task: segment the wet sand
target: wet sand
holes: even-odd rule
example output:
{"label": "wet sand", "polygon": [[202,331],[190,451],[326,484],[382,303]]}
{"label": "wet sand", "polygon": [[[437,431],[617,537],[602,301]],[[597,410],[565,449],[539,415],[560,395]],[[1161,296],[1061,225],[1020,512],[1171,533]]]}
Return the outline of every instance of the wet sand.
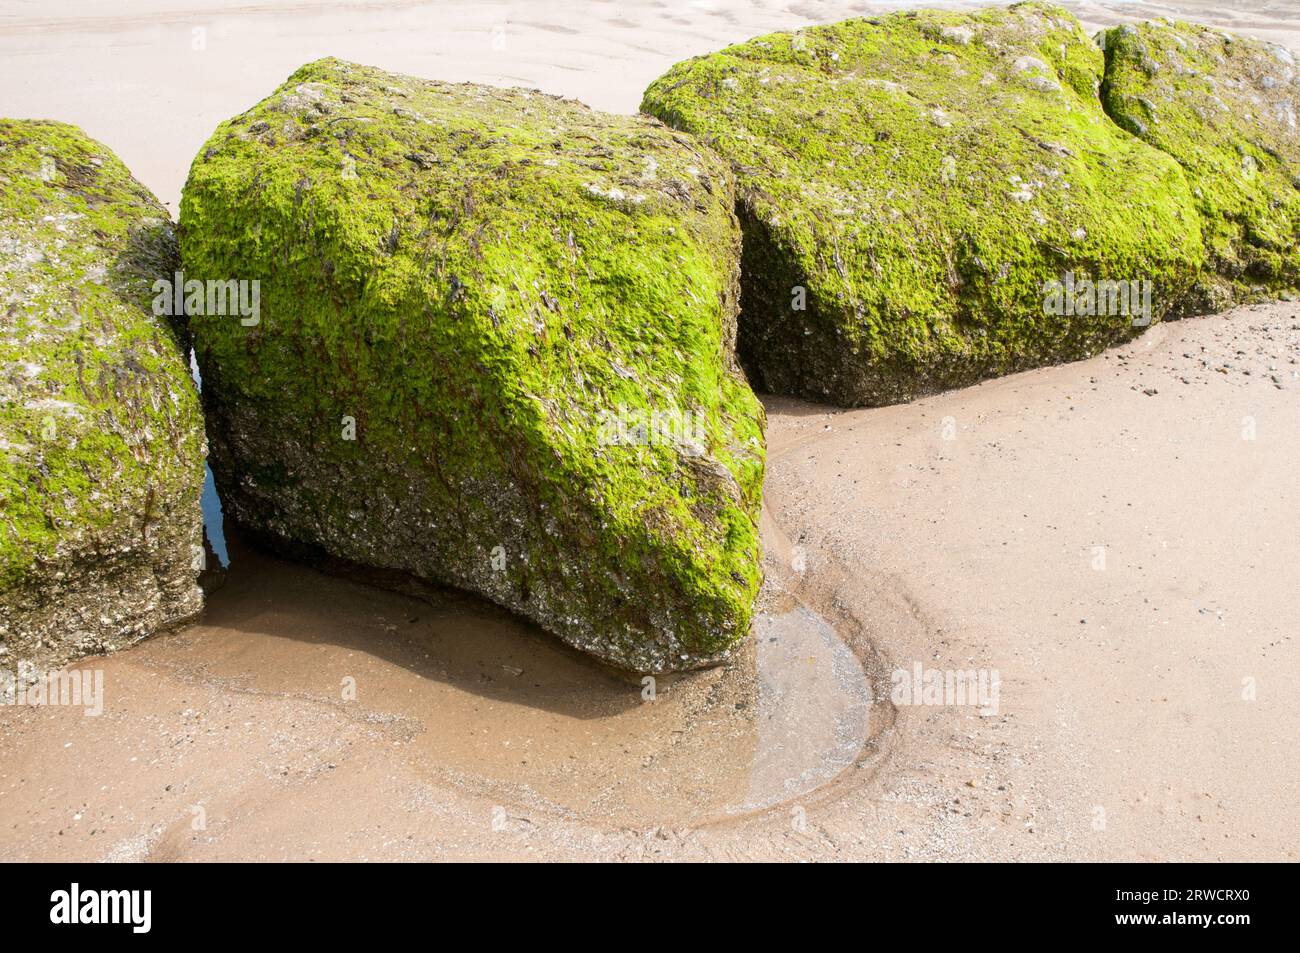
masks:
{"label": "wet sand", "polygon": [[[478,830],[525,833],[544,824],[598,821],[601,830],[712,826],[793,804],[867,762],[892,712],[872,705],[872,678],[834,628],[771,581],[753,639],[733,666],[646,682],[596,665],[531,625],[480,600],[455,592],[415,586],[412,597],[287,562],[231,540],[232,567],[200,624],[77,667],[104,672],[105,712],[97,717],[71,707],[17,708],[0,713],[0,805],[8,833],[0,857],[199,859],[442,856],[436,805],[463,810]],[[318,844],[325,831],[350,834],[341,853]],[[304,805],[318,805],[287,829],[276,826]],[[367,843],[357,823],[376,825],[379,843]],[[406,844],[426,823],[429,841]]]}
{"label": "wet sand", "polygon": [[[1286,303],[1157,327],[1133,344],[1086,362],[1035,371],[902,406],[846,412],[768,397],[770,458],[764,524],[768,574],[755,636],[734,666],[641,685],[576,656],[533,627],[467,595],[394,593],[231,544],[232,570],[200,624],[80,666],[105,673],[104,715],[63,707],[0,709],[0,859],[217,860],[244,859],[1297,859],[1300,842],[1290,811],[1300,780],[1297,647],[1300,467],[1300,305]],[[646,83],[675,60],[757,33],[904,4],[683,2],[483,4],[343,3],[148,2],[118,12],[79,0],[11,3],[0,16],[0,114],[66,118],[107,142],[173,209],[191,157],[218,121],[252,104],[305,60],[329,54],[438,78],[540,86],[609,109],[632,112]],[[892,703],[890,673],[922,667],[999,673],[998,710]],[[1182,14],[1300,47],[1300,10],[1282,3],[1180,4]],[[1170,11],[1152,4],[1067,4],[1093,25]],[[201,23],[207,49],[190,48]]]}

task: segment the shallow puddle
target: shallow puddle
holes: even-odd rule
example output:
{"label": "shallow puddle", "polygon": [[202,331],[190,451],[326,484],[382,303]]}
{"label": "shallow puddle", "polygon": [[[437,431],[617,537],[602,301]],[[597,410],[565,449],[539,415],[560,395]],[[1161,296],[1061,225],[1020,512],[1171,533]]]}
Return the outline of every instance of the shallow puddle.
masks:
{"label": "shallow puddle", "polygon": [[141,644],[135,660],[175,671],[184,678],[293,701],[307,709],[325,705],[384,728],[385,744],[399,747],[404,765],[439,782],[450,782],[496,799],[508,810],[589,818],[618,826],[691,825],[774,806],[813,791],[853,763],[871,733],[871,689],[858,659],[830,625],[807,608],[793,603],[758,618],[753,637],[730,666],[645,682],[606,670],[520,619],[465,594],[428,590],[419,599],[323,573],[252,550],[231,537],[231,569],[225,585],[211,594],[205,621],[173,637]]}
{"label": "shallow puddle", "polygon": [[870,735],[871,689],[860,660],[827,621],[803,605],[777,615],[761,614],[755,623],[758,742],[753,756],[749,792],[743,808],[754,809],[795,798],[828,782],[854,762]]}

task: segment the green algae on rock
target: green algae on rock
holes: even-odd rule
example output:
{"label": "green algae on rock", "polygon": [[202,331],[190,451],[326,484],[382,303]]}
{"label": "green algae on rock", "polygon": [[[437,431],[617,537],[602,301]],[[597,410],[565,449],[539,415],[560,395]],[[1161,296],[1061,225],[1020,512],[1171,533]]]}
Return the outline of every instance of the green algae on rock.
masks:
{"label": "green algae on rock", "polygon": [[648,88],[641,108],[713,146],[733,162],[745,239],[740,354],[758,387],[852,406],[887,403],[1041,364],[1085,357],[1137,333],[1144,322],[1123,308],[1092,309],[1106,313],[1045,314],[1047,287],[1072,275],[1095,282],[1150,282],[1155,320],[1168,316],[1204,260],[1197,215],[1179,166],[1109,122],[1096,95],[1104,66],[1101,52],[1071,15],[1058,8],[1031,3],[971,13],[907,12],[765,36],[678,64]]}
{"label": "green algae on rock", "polygon": [[153,283],[177,265],[176,241],[168,213],[107,148],[71,126],[56,122],[0,120],[0,480],[0,640],[7,662],[53,668],[79,656],[113,649],[193,618],[202,608],[196,556],[202,541],[200,502],[205,446],[199,401],[173,327],[152,313]]}
{"label": "green algae on rock", "polygon": [[733,358],[740,241],[730,172],[721,158],[649,117],[607,116],[539,92],[431,82],[328,59],[303,66],[263,103],[220,126],[195,161],[182,198],[181,243],[186,274],[200,280],[259,279],[262,311],[256,327],[213,316],[191,317],[212,441],[212,464],[227,516],[272,544],[469,589],[535,621],[573,646],[625,669],[658,673],[718,662],[746,633],[761,576],[757,522],[764,462],[763,412]]}
{"label": "green algae on rock", "polygon": [[1300,75],[1294,54],[1279,46],[1201,26],[1160,20],[1115,28],[1103,34],[1106,67],[1102,98],[1114,120],[1144,141],[1172,156],[1182,165],[1200,213],[1210,269],[1199,304],[1205,310],[1221,309],[1234,301],[1249,301],[1300,288]]}

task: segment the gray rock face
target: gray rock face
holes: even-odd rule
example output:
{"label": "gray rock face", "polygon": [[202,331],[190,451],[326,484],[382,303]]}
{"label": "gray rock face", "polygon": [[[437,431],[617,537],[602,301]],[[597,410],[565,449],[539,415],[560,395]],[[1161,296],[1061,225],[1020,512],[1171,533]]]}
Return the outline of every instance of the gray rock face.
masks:
{"label": "gray rock face", "polygon": [[177,247],[167,212],[108,149],[70,126],[53,122],[0,120],[0,475],[0,664],[54,667],[80,656],[113,649],[195,617],[203,606],[197,582],[202,536],[200,502],[205,444],[199,403],[175,330],[152,310],[155,280],[174,271]]}

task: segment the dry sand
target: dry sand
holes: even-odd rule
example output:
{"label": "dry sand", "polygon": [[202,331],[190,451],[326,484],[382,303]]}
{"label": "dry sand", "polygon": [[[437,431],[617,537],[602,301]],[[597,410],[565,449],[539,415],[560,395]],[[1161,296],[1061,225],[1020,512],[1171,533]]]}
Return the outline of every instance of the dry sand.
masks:
{"label": "dry sand", "polygon": [[[233,569],[201,624],[81,666],[104,672],[107,699],[99,718],[70,707],[0,708],[0,859],[1141,859],[1297,859],[1298,732],[1300,565],[1300,305],[1285,303],[1157,327],[1136,342],[1090,361],[1026,373],[903,406],[846,412],[770,397],[770,464],[764,525],[769,574],[755,636],[736,665],[644,686],[605,671],[482,601],[451,593],[392,593],[252,552],[232,540]],[[85,1],[7,4],[0,18],[0,114],[66,118],[109,143],[173,208],[189,159],[216,122],[256,101],[301,62],[327,53],[432,77],[535,85],[613,110],[634,110],[641,88],[672,61],[754,33],[884,8],[887,4],[669,2],[483,4],[351,3],[243,5],[215,0],[200,15],[159,0],[116,12]],[[892,704],[889,673],[915,666],[998,672],[998,708]],[[1183,2],[1186,15],[1300,46],[1300,10],[1264,3],[1223,8]],[[1070,5],[1096,24],[1123,18],[1099,5]],[[207,23],[207,50],[190,50],[191,26]],[[493,49],[493,25],[505,22],[505,50]],[[1123,17],[1171,9],[1133,3]]]}

